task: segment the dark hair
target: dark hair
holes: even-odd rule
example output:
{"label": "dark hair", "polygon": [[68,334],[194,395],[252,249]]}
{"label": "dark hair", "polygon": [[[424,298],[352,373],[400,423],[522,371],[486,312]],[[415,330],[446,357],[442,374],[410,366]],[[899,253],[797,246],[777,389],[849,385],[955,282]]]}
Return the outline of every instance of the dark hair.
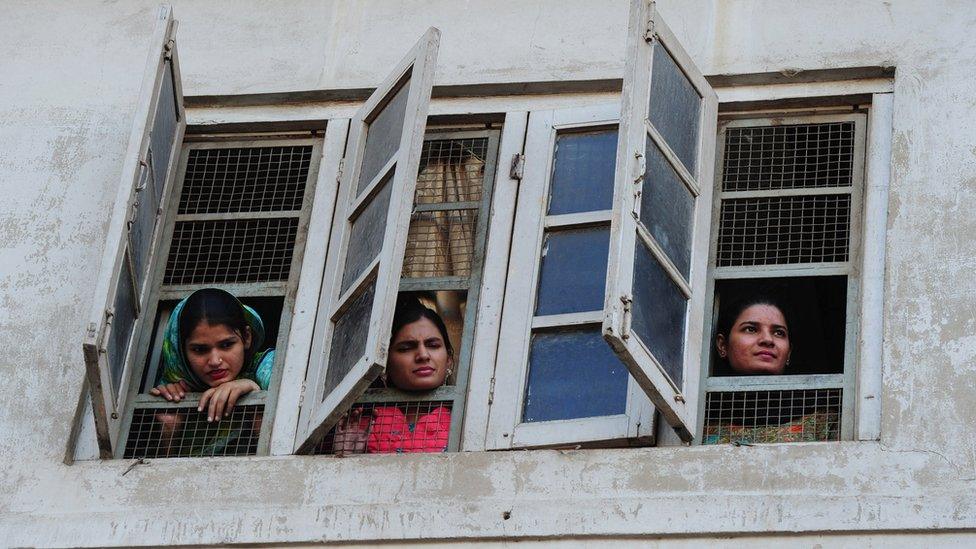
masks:
{"label": "dark hair", "polygon": [[[181,342],[185,344],[195,328],[202,322],[206,322],[210,326],[224,325],[237,332],[242,339],[249,328],[242,305],[236,297],[226,291],[215,288],[205,288],[197,291],[190,295],[183,307],[179,320],[179,333]],[[253,353],[254,345],[249,349],[245,351],[245,365]],[[251,334],[253,340],[254,334]]]}
{"label": "dark hair", "polygon": [[[716,325],[716,330],[713,339],[713,352],[714,350],[714,342],[718,335],[722,335],[726,342],[730,340],[731,331],[736,320],[745,310],[755,305],[767,305],[777,308],[783,316],[788,330],[792,324],[792,315],[791,310],[785,302],[769,294],[754,294],[734,300],[727,306],[721,306]],[[719,358],[713,375],[734,375],[727,359]]]}
{"label": "dark hair", "polygon": [[454,357],[454,349],[448,335],[448,331],[444,322],[436,312],[422,304],[417,298],[411,295],[402,295],[398,297],[392,325],[390,344],[392,345],[394,339],[400,330],[405,326],[424,318],[428,319],[436,326],[442,337],[448,356]]}

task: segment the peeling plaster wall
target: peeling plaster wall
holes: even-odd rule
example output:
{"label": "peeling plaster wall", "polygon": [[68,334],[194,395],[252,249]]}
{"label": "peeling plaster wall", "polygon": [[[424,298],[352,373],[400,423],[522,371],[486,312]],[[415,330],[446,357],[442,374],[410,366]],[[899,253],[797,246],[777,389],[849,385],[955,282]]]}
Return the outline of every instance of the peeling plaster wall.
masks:
{"label": "peeling plaster wall", "polygon": [[[901,531],[966,530],[975,527],[976,426],[976,238],[976,129],[972,71],[976,63],[976,9],[971,2],[721,0],[660,0],[660,9],[706,75],[878,65],[896,65],[893,157],[888,229],[882,438],[880,442],[557,452],[549,451],[335,459],[302,457],[156,460],[123,476],[128,462],[89,462],[66,466],[62,461],[84,371],[80,345],[145,59],[155,1],[99,2],[7,1],[0,24],[0,294],[0,361],[0,541],[13,546],[264,543],[383,539],[472,539],[635,536],[884,532],[878,543]],[[186,94],[228,94],[373,86],[428,24],[444,31],[436,83],[447,84],[620,78],[628,2],[620,0],[452,1],[297,1],[286,3],[217,0],[175,2]],[[912,541],[964,543],[956,534]]]}

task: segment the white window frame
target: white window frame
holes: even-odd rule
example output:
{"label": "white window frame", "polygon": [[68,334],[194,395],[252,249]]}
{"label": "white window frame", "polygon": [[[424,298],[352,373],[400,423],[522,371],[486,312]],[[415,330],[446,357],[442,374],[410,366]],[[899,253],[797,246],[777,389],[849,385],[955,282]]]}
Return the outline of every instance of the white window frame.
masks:
{"label": "white window frame", "polygon": [[[846,276],[846,317],[844,364],[842,372],[837,374],[810,374],[770,376],[736,376],[714,377],[710,375],[712,350],[717,310],[705,311],[706,325],[702,344],[701,377],[699,400],[699,417],[704,418],[708,393],[728,391],[766,391],[842,388],[840,440],[849,440],[853,437],[855,390],[859,331],[859,324],[850,318],[860,307],[860,281],[863,183],[865,173],[867,116],[862,113],[836,114],[798,114],[769,112],[719,122],[716,152],[716,175],[714,183],[706,305],[714,309],[716,281],[767,278],[791,278],[829,276]],[[770,197],[820,196],[825,195],[849,195],[851,199],[848,258],[846,262],[786,264],[755,266],[716,266],[718,235],[722,201],[740,198]],[[825,187],[794,189],[749,191],[721,191],[726,132],[728,128],[827,123],[831,122],[851,122],[855,123],[852,178],[851,187]],[[696,439],[702,443],[703,420],[698,426]]]}
{"label": "white window frame", "polygon": [[603,309],[590,312],[543,316],[534,315],[542,258],[543,242],[547,229],[564,228],[605,221],[608,230],[612,210],[547,216],[546,208],[550,191],[557,134],[566,131],[617,126],[619,122],[620,104],[603,105],[530,112],[528,122],[525,149],[525,166],[516,209],[506,292],[493,385],[494,391],[488,422],[486,449],[522,448],[654,436],[654,407],[631,376],[628,382],[626,412],[616,415],[551,421],[525,422],[521,421],[528,376],[532,328],[588,324],[598,330],[603,322]]}

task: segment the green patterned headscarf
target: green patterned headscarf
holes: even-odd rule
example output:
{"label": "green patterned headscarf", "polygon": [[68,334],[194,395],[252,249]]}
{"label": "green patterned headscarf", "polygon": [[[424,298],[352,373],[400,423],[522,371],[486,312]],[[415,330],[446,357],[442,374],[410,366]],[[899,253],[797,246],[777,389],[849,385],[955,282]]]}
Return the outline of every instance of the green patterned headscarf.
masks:
{"label": "green patterned headscarf", "polygon": [[[177,304],[169,318],[164,335],[162,350],[163,367],[160,381],[167,383],[175,383],[183,379],[190,387],[191,391],[204,391],[210,387],[191,370],[185,355],[184,343],[181,339],[179,327],[181,314],[189,296]],[[274,349],[267,349],[253,355],[248,363],[244,365],[238,377],[254,380],[263,391],[269,387],[274,357]],[[246,322],[250,328],[252,336],[251,348],[260,347],[265,338],[265,331],[262,319],[254,309],[238,302],[242,308]]]}

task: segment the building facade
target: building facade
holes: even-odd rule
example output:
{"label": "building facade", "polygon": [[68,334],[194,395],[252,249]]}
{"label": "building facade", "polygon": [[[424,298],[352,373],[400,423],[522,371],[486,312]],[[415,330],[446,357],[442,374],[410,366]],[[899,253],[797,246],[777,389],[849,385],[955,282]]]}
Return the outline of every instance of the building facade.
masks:
{"label": "building facade", "polygon": [[[0,90],[0,175],[6,200],[0,207],[0,341],[6,344],[0,403],[0,539],[8,546],[260,545],[380,542],[607,544],[848,545],[972,544],[976,468],[972,272],[976,259],[969,212],[976,180],[976,130],[971,129],[975,9],[966,2],[776,2],[739,0],[550,2],[175,2],[170,11],[149,2],[99,3],[14,2],[0,24],[5,69]],[[160,436],[161,414],[171,414],[209,437],[187,407],[168,406],[145,395],[158,373],[160,330],[178,298],[204,285],[227,287],[264,314],[278,356],[270,388],[241,402],[233,419],[246,443],[231,451]],[[370,385],[381,368],[396,291],[411,291],[437,306],[456,338],[458,368],[448,385],[418,399]],[[795,309],[793,370],[780,377],[727,376],[717,367],[713,341],[722,305],[761,287],[790,296]],[[403,400],[402,406],[445,406],[453,412],[447,453],[335,457],[328,437],[348,406]],[[398,136],[371,146],[369,135]]]}

